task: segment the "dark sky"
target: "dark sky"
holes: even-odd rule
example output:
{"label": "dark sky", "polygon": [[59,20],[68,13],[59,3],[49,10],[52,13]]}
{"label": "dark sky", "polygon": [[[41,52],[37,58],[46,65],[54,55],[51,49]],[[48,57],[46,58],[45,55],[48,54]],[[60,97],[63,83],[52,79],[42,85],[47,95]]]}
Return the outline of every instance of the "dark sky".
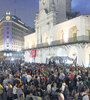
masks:
{"label": "dark sky", "polygon": [[[32,27],[34,26],[34,21],[36,13],[37,12],[38,12],[39,5],[38,1],[40,0],[16,0],[16,8],[15,5],[15,0],[0,0],[0,19],[2,15],[3,16],[6,12],[6,11],[10,11],[12,15],[13,14],[14,14],[15,9],[14,11],[15,7],[16,9],[16,14],[20,19],[21,17],[21,20]],[[72,0],[72,10],[75,11],[80,11],[81,14],[90,14],[90,5],[89,7],[90,3],[90,0]]]}

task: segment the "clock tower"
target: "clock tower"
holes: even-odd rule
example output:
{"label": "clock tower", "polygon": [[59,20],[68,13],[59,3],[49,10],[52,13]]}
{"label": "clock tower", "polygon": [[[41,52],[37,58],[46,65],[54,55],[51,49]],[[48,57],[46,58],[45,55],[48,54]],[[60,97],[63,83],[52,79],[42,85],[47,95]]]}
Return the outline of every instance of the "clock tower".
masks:
{"label": "clock tower", "polygon": [[[39,44],[43,43],[43,39],[44,41],[43,37],[44,39],[46,35],[47,36],[46,41],[49,41],[50,43],[50,38],[52,41],[52,32],[49,31],[52,30],[54,26],[55,25],[62,22],[66,20],[66,12],[67,12],[66,8],[67,8],[66,4],[66,0],[39,0],[39,11],[36,16],[35,23],[35,28],[37,35],[37,43]],[[45,36],[43,35],[44,33],[45,35]],[[71,0],[67,0],[69,1]]]}

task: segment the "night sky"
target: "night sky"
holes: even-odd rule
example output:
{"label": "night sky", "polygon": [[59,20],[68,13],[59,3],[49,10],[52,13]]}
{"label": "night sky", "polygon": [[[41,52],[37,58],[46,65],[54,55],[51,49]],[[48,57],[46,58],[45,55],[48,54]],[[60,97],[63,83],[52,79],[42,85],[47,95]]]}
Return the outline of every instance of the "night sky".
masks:
{"label": "night sky", "polygon": [[[34,27],[34,21],[36,14],[36,12],[38,12],[39,5],[38,1],[40,0],[16,0],[16,7],[15,6],[14,2],[15,0],[0,0],[0,19],[2,15],[3,16],[7,11],[10,11],[12,15],[14,15],[15,9],[16,8],[16,15],[20,18],[21,18],[22,21],[32,27]],[[72,0],[72,11],[78,11],[79,13],[79,10],[81,14],[90,14],[90,0]]]}

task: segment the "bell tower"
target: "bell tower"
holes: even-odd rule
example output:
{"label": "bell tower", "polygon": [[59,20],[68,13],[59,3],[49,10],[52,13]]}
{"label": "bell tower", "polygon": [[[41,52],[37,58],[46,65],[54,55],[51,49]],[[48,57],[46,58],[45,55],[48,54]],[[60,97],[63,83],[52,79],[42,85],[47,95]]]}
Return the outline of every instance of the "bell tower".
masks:
{"label": "bell tower", "polygon": [[69,12],[67,13],[71,12],[71,4],[72,0],[66,0],[66,12]]}
{"label": "bell tower", "polygon": [[52,14],[56,15],[53,17],[56,17],[56,24],[62,22],[66,20],[66,12],[70,12],[71,8],[72,7],[68,7],[71,6],[71,0],[39,0],[39,15],[41,11],[42,12],[44,9],[48,14],[52,12],[54,13]]}
{"label": "bell tower", "polygon": [[39,12],[44,9],[50,10],[49,9],[49,0],[39,0]]}
{"label": "bell tower", "polygon": [[52,32],[49,30],[52,30],[54,26],[55,25],[62,22],[66,21],[66,15],[67,9],[69,5],[67,7],[66,5],[66,1],[71,1],[69,0],[39,0],[39,11],[36,16],[35,23],[35,28],[37,35],[37,43],[40,44],[43,42],[43,34],[47,34],[44,36],[48,35],[47,36],[46,40],[50,42],[49,40],[51,39],[52,42]]}

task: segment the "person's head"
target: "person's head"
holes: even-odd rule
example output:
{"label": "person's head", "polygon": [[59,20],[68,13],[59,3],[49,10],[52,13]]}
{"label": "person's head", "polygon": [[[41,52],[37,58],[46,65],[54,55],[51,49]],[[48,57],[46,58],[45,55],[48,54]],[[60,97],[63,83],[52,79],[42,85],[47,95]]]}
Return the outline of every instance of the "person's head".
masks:
{"label": "person's head", "polygon": [[9,79],[9,75],[7,75],[6,79]]}
{"label": "person's head", "polygon": [[56,90],[57,94],[60,93],[62,92],[60,91],[62,90],[58,89]]}
{"label": "person's head", "polygon": [[20,100],[22,100],[24,98],[24,94],[20,94]]}
{"label": "person's head", "polygon": [[19,88],[22,89],[25,87],[22,85],[20,85]]}
{"label": "person's head", "polygon": [[54,88],[58,87],[57,86],[56,82],[55,84],[54,82]]}
{"label": "person's head", "polygon": [[8,86],[9,88],[13,88],[13,87],[10,82],[8,82]]}
{"label": "person's head", "polygon": [[17,87],[17,84],[13,85],[16,87]]}
{"label": "person's head", "polygon": [[83,86],[81,89],[81,92],[84,92],[85,90]]}
{"label": "person's head", "polygon": [[31,90],[27,90],[27,95],[31,95]]}
{"label": "person's head", "polygon": [[44,92],[44,98],[47,98],[49,96],[47,92]]}

